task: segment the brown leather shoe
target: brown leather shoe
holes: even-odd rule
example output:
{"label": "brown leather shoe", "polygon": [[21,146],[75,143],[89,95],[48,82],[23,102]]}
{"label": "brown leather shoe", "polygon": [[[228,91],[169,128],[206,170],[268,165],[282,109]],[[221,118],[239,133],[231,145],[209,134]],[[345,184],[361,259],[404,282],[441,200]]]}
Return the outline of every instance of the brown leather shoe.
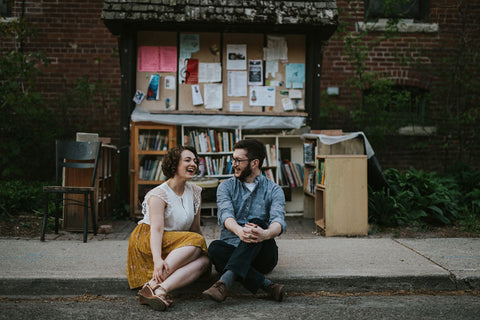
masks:
{"label": "brown leather shoe", "polygon": [[219,280],[213,285],[202,293],[203,295],[207,296],[213,300],[219,302],[221,302],[225,300],[228,292],[228,288],[224,282]]}
{"label": "brown leather shoe", "polygon": [[280,284],[271,284],[268,288],[268,290],[270,298],[276,301],[281,302],[283,299],[285,294],[284,290],[284,286]]}

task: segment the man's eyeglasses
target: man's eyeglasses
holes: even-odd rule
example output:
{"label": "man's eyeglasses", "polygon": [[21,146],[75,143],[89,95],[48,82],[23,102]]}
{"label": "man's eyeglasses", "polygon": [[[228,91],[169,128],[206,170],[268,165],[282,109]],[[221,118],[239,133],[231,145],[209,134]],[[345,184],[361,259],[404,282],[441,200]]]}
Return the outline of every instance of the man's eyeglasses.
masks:
{"label": "man's eyeglasses", "polygon": [[237,165],[244,161],[248,161],[251,159],[246,158],[248,159],[242,159],[232,158],[232,163],[236,164]]}

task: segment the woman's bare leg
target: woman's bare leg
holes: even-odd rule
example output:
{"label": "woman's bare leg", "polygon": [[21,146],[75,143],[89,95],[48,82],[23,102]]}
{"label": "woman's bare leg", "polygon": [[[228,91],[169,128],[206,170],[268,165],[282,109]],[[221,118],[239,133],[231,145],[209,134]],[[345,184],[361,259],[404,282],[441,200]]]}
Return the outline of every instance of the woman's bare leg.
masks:
{"label": "woman's bare leg", "polygon": [[[161,294],[161,287],[167,292],[180,288],[194,281],[202,275],[207,269],[210,263],[208,257],[202,255],[202,251],[199,247],[191,246],[185,246],[174,250],[168,255],[165,261],[169,269],[169,272],[166,276],[166,280],[159,284],[162,286],[154,292]],[[156,282],[152,279],[149,283],[154,287],[156,286]],[[173,279],[169,278],[173,277]]]}
{"label": "woman's bare leg", "polygon": [[168,293],[174,290],[185,286],[195,281],[196,280],[209,269],[210,262],[207,256],[202,255],[195,260],[183,266],[172,273],[170,275],[161,285]]}
{"label": "woman's bare leg", "polygon": [[178,269],[199,258],[202,254],[201,248],[194,246],[185,246],[176,249],[169,253],[165,260],[165,262],[169,269],[169,273],[167,277]]}

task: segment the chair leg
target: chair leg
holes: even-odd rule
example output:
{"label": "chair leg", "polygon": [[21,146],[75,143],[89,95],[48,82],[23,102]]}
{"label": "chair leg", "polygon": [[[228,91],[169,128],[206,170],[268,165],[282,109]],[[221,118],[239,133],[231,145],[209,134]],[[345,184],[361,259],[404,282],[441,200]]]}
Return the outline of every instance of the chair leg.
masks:
{"label": "chair leg", "polygon": [[46,229],[48,212],[49,198],[49,194],[47,193],[45,193],[45,201],[44,214],[42,226],[41,232],[41,236],[40,240],[43,241],[45,241],[45,233]]}
{"label": "chair leg", "polygon": [[60,207],[60,202],[62,201],[63,203],[63,196],[62,194],[58,194],[56,195],[55,208],[55,234],[58,234],[59,226]]}
{"label": "chair leg", "polygon": [[96,217],[95,202],[95,196],[94,198],[95,193],[93,192],[91,193],[90,193],[91,211],[92,224],[93,228],[93,233],[96,237],[97,233]]}
{"label": "chair leg", "polygon": [[87,242],[88,224],[88,193],[84,193],[84,227],[83,242]]}

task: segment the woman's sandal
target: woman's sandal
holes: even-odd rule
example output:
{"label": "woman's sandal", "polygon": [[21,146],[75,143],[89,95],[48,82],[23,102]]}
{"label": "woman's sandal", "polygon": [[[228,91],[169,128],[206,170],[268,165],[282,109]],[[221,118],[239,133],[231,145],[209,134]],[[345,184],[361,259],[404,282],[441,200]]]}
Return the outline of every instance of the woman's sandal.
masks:
{"label": "woman's sandal", "polygon": [[155,286],[154,288],[150,287],[149,283],[146,283],[139,291],[137,294],[137,297],[141,305],[142,304],[147,304],[155,310],[160,311],[165,311],[169,307],[172,301],[167,301],[166,296],[160,295],[155,295],[155,291],[160,285]]}

